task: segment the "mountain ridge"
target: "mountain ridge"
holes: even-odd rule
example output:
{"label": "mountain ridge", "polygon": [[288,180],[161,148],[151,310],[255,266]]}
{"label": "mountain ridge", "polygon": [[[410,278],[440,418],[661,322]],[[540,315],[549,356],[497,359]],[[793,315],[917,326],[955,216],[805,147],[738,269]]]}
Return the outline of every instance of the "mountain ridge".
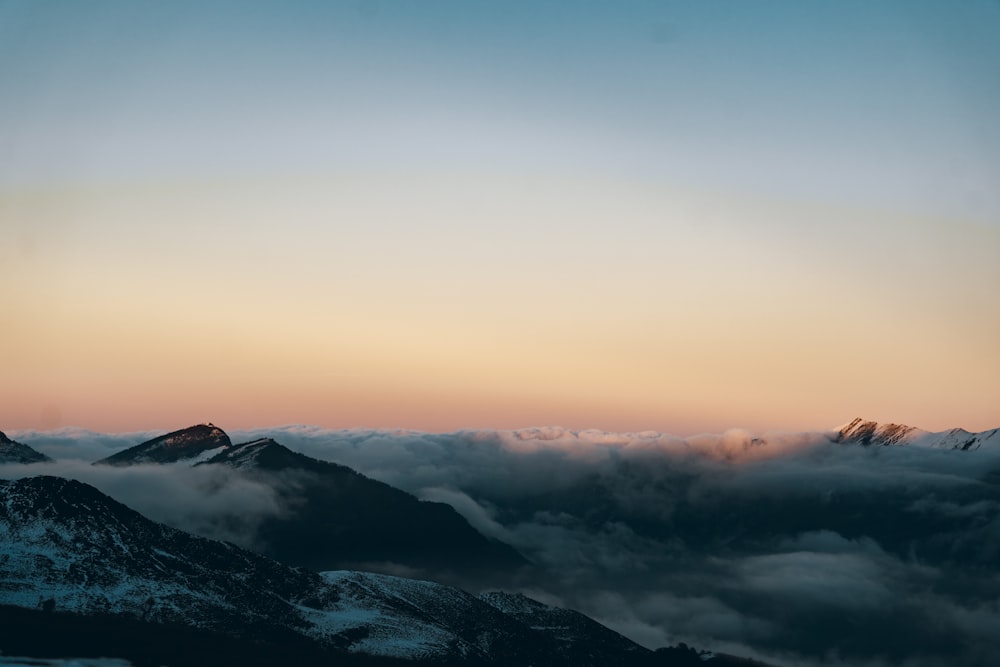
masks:
{"label": "mountain ridge", "polygon": [[[318,573],[288,566],[230,544],[193,536],[150,520],[82,482],[51,476],[40,476],[0,482],[0,559],[5,575],[0,582],[0,604],[29,609],[40,606],[71,614],[184,626],[275,646],[315,646],[331,654],[359,654],[454,665],[643,665],[654,654],[588,619],[601,633],[598,643],[606,647],[605,653],[595,655],[584,633],[577,635],[578,646],[541,628],[534,628],[479,597],[442,584],[363,572],[341,571]],[[605,634],[632,648],[620,655]]]}
{"label": "mountain ridge", "polygon": [[233,443],[228,435],[220,428],[209,422],[173,431],[136,445],[94,462],[96,466],[102,464],[120,466],[134,465],[141,463],[172,463],[195,459],[204,454],[226,447],[231,447]]}
{"label": "mountain ridge", "polygon": [[833,442],[841,444],[858,444],[864,446],[916,446],[941,449],[950,449],[966,451],[974,451],[985,445],[993,447],[1000,447],[1000,428],[974,433],[958,428],[937,432],[932,432],[904,424],[882,423],[858,417],[834,429]]}
{"label": "mountain ridge", "polygon": [[471,575],[493,574],[497,585],[531,563],[512,547],[482,534],[448,504],[420,500],[411,494],[338,463],[323,461],[293,451],[269,437],[234,444],[222,429],[209,423],[176,430],[99,460],[94,464],[124,466],[149,463],[198,467],[225,465],[270,486],[287,512],[265,518],[256,527],[255,547],[262,553],[287,564],[315,570],[363,569],[391,574],[403,572],[461,585]]}
{"label": "mountain ridge", "polygon": [[53,460],[46,455],[28,446],[10,439],[6,434],[0,431],[0,463],[27,463],[50,462]]}

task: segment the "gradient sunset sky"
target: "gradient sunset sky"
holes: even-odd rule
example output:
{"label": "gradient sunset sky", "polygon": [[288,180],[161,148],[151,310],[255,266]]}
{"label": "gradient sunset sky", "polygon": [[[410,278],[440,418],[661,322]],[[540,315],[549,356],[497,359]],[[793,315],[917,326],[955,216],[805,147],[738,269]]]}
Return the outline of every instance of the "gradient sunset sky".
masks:
{"label": "gradient sunset sky", "polygon": [[959,426],[976,431],[1000,426],[1000,5],[991,1],[540,2],[533,1],[169,2],[0,0],[0,428],[170,429],[209,419],[228,429],[291,423],[442,430],[536,425],[690,433],[730,428],[825,429],[859,416],[937,430]]}

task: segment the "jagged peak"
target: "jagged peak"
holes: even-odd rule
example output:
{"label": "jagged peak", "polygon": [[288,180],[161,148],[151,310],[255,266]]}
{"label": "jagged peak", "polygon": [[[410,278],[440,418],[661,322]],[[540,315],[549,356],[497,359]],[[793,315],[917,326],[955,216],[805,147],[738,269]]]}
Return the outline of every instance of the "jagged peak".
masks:
{"label": "jagged peak", "polygon": [[835,442],[856,442],[866,446],[874,444],[885,446],[904,443],[925,432],[915,427],[902,424],[888,423],[882,424],[872,420],[867,420],[859,417],[836,429]]}
{"label": "jagged peak", "polygon": [[835,430],[832,439],[835,443],[886,446],[906,445],[942,449],[951,449],[967,451],[976,450],[985,445],[991,447],[1000,446],[1000,438],[996,437],[1000,429],[975,433],[962,428],[954,428],[938,432],[931,432],[913,426],[891,423],[882,424],[874,421],[857,418]]}

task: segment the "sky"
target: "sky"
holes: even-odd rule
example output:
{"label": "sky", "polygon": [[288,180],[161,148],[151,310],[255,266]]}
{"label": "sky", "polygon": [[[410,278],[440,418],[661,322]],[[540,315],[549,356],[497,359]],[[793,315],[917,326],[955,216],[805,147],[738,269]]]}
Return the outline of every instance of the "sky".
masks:
{"label": "sky", "polygon": [[444,430],[542,425],[686,434],[740,427],[754,429],[828,428],[859,416],[940,430],[960,426],[973,431],[1000,426],[1000,122],[1000,3],[987,1],[703,2],[165,2],[0,0],[0,429],[52,429],[70,425],[112,432],[173,428],[210,420],[231,429],[279,424]]}

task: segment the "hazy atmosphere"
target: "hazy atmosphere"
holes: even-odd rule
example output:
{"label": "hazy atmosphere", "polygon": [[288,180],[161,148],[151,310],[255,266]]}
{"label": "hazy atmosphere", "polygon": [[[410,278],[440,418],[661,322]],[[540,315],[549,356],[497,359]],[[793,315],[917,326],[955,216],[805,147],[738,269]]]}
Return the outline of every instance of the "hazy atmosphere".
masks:
{"label": "hazy atmosphere", "polygon": [[542,425],[677,433],[830,428],[859,414],[939,430],[960,426],[975,432],[999,425],[1000,243],[1000,6],[995,2],[457,2],[63,2],[0,0],[0,369],[0,429],[80,427],[109,432],[166,429],[211,419],[232,429],[298,423],[332,427],[401,427],[433,431]]}

